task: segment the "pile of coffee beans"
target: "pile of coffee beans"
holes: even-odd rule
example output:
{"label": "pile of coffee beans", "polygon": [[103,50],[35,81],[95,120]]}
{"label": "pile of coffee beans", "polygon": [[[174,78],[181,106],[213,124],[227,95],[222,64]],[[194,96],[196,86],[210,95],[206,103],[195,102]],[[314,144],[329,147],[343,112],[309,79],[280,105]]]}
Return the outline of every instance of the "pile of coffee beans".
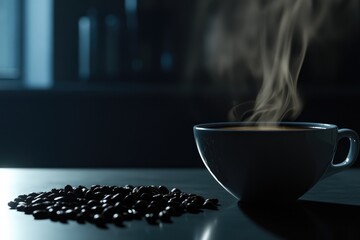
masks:
{"label": "pile of coffee beans", "polygon": [[164,186],[133,186],[129,185],[121,186],[108,186],[94,185],[89,188],[82,186],[75,187],[67,185],[63,188],[55,188],[50,191],[44,192],[36,192],[20,195],[12,201],[7,204],[11,209],[15,209],[26,214],[31,214],[36,219],[50,219],[54,221],[58,221],[65,222],[69,220],[74,220],[80,223],[90,222],[100,226],[104,226],[108,223],[113,223],[121,227],[124,221],[135,219],[141,219],[145,218],[149,224],[157,224],[160,222],[170,223],[173,216],[179,216],[185,213],[198,213],[205,209],[217,210],[219,203],[217,199],[206,199],[199,195],[186,193],[176,188],[170,190]]}

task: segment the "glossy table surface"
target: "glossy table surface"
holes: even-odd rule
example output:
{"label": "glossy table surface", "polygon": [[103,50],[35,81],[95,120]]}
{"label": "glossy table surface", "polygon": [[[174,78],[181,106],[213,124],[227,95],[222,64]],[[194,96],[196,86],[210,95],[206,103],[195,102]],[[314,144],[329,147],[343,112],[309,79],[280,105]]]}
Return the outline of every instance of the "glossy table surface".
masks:
{"label": "glossy table surface", "polygon": [[[201,240],[222,239],[360,239],[360,170],[352,169],[332,176],[320,182],[295,204],[290,206],[260,205],[255,206],[243,205],[238,206],[237,200],[225,191],[211,176],[205,169],[90,169],[0,169],[0,239],[4,240],[77,239],[169,239],[173,240],[182,239],[197,239]],[[179,217],[174,217],[172,223],[165,223],[155,226],[147,224],[145,220],[134,220],[125,222],[125,227],[117,227],[109,224],[106,229],[97,227],[91,223],[80,224],[74,221],[66,223],[54,222],[50,220],[34,220],[32,216],[8,208],[7,203],[19,194],[43,191],[64,187],[66,184],[90,186],[94,184],[109,185],[164,185],[170,187],[176,187],[185,192],[195,193],[211,198],[219,198],[221,206],[218,211],[206,210],[198,214],[185,214]]]}

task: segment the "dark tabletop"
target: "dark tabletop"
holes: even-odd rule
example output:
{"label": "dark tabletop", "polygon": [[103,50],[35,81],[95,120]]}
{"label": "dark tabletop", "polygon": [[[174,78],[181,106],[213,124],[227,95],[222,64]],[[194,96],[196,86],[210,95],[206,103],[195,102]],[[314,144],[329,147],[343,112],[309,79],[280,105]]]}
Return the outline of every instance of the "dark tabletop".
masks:
{"label": "dark tabletop", "polygon": [[[205,169],[122,169],[116,170],[46,169],[0,169],[0,240],[27,240],[50,239],[54,240],[67,239],[85,239],[89,240],[96,239],[197,239],[202,240],[223,239],[360,239],[360,170],[351,169],[325,179],[319,183],[296,203],[290,206],[273,204],[251,205],[237,204],[237,200],[225,191],[211,176]],[[170,187],[177,187],[183,191],[199,194],[209,198],[219,198],[221,206],[218,211],[206,210],[198,214],[185,214],[179,217],[174,217],[172,223],[163,223],[156,226],[147,224],[145,220],[134,220],[125,222],[125,227],[117,227],[111,224],[105,229],[97,227],[91,223],[80,224],[74,221],[66,223],[54,222],[50,220],[34,220],[32,216],[24,214],[15,210],[9,210],[7,203],[19,194],[43,191],[64,187],[66,184],[90,186],[94,184],[107,185],[164,185]]]}

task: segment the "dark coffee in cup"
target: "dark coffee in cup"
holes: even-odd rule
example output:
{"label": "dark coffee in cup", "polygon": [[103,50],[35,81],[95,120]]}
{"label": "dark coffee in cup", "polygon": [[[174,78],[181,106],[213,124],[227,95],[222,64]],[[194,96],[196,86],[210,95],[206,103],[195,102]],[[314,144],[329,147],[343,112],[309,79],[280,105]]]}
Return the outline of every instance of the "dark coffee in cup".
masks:
{"label": "dark coffee in cup", "polygon": [[[217,123],[201,124],[194,127],[194,135],[198,150],[205,165],[215,179],[231,194],[242,201],[254,202],[259,201],[270,201],[285,202],[294,201],[300,197],[320,180],[345,169],[355,162],[359,149],[359,140],[357,134],[349,129],[338,129],[336,125],[315,123],[270,123],[262,124],[245,122],[233,122],[231,123]],[[350,142],[349,153],[343,162],[334,165],[333,161],[338,141],[343,138],[348,138]]]}
{"label": "dark coffee in cup", "polygon": [[289,126],[285,126],[267,125],[261,125],[257,126],[253,125],[255,126],[240,126],[226,127],[220,128],[224,130],[243,131],[299,131],[310,130],[314,130],[314,128],[308,127],[298,127],[292,126],[294,127]]}

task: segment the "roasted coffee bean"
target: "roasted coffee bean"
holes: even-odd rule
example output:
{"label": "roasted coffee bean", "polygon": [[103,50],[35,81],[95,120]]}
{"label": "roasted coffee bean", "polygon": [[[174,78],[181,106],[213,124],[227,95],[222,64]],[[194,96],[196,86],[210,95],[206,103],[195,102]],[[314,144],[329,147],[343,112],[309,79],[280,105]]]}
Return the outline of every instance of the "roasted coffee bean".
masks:
{"label": "roasted coffee bean", "polygon": [[79,213],[78,213],[75,218],[78,223],[85,223],[86,218],[83,214]]}
{"label": "roasted coffee bean", "polygon": [[105,203],[100,206],[104,209],[113,205],[106,203]]}
{"label": "roasted coffee bean", "polygon": [[[68,198],[64,196],[60,196],[55,198],[54,197],[54,201],[59,202],[68,202]],[[34,202],[35,201],[31,202],[34,203]]]}
{"label": "roasted coffee bean", "polygon": [[76,201],[77,197],[75,193],[72,192],[68,192],[66,196],[68,201],[71,202],[72,202]]}
{"label": "roasted coffee bean", "polygon": [[138,211],[134,209],[129,209],[128,212],[128,214],[130,214],[133,220],[134,219],[140,220],[142,216],[142,214]]}
{"label": "roasted coffee bean", "polygon": [[99,213],[101,213],[103,210],[103,208],[99,206],[93,206],[92,208],[91,206],[90,212],[94,214]]}
{"label": "roasted coffee bean", "polygon": [[169,192],[174,193],[179,193],[180,195],[181,191],[179,189],[175,188],[174,188]]}
{"label": "roasted coffee bean", "polygon": [[202,207],[206,209],[216,210],[217,209],[217,205],[213,203],[215,202],[207,200],[203,203]]}
{"label": "roasted coffee bean", "polygon": [[87,205],[90,207],[97,206],[99,206],[100,203],[98,201],[94,200],[89,200],[91,201],[88,201]]}
{"label": "roasted coffee bean", "polygon": [[148,205],[148,204],[149,203],[144,200],[138,200],[133,206],[134,209],[138,211],[143,212],[145,211]]}
{"label": "roasted coffee bean", "polygon": [[131,206],[133,203],[134,205],[135,199],[134,195],[130,194],[128,195],[123,199],[122,203],[127,206]]}
{"label": "roasted coffee bean", "polygon": [[124,220],[132,220],[133,218],[133,216],[132,211],[130,214],[127,210],[127,212],[124,212],[121,214]]}
{"label": "roasted coffee bean", "polygon": [[135,186],[129,185],[125,185],[124,188],[126,189],[130,189],[131,191],[134,187]]}
{"label": "roasted coffee bean", "polygon": [[105,225],[106,222],[104,218],[101,214],[95,214],[93,217],[93,221],[96,225],[100,225],[101,226]]}
{"label": "roasted coffee bean", "polygon": [[177,215],[177,211],[175,210],[176,209],[170,206],[167,206],[165,209],[166,213],[167,212],[172,216],[173,216]]}
{"label": "roasted coffee bean", "polygon": [[28,196],[25,200],[26,203],[29,204],[34,200],[34,197],[30,196]]}
{"label": "roasted coffee bean", "polygon": [[43,192],[39,194],[34,197],[35,199],[40,198],[45,198],[48,194]]}
{"label": "roasted coffee bean", "polygon": [[119,202],[119,201],[123,200],[124,197],[123,194],[119,193],[117,193],[111,197],[111,201],[114,202]]}
{"label": "roasted coffee bean", "polygon": [[9,203],[8,201],[8,205],[11,209],[15,209],[17,207],[18,203],[14,201],[10,201]]}
{"label": "roasted coffee bean", "polygon": [[32,202],[31,200],[31,204],[33,204],[40,203],[46,201],[42,198],[35,198]]}
{"label": "roasted coffee bean", "polygon": [[186,206],[186,211],[190,213],[198,213],[199,211],[199,207],[193,203],[187,203]]}
{"label": "roasted coffee bean", "polygon": [[118,202],[114,204],[114,207],[116,211],[121,213],[122,212],[126,212],[127,210],[128,209],[124,206],[123,206],[121,202]]}
{"label": "roasted coffee bean", "polygon": [[109,207],[105,208],[102,212],[102,215],[106,218],[110,218],[115,214],[116,210],[116,208],[114,207]]}
{"label": "roasted coffee bean", "polygon": [[94,189],[100,187],[100,185],[92,185],[90,188],[91,191],[94,191]]}
{"label": "roasted coffee bean", "polygon": [[17,210],[18,211],[23,212],[27,209],[27,205],[22,204],[18,204],[16,208]]}
{"label": "roasted coffee bean", "polygon": [[171,215],[166,211],[161,211],[158,215],[159,219],[163,222],[169,223],[170,221],[171,223]]}
{"label": "roasted coffee bean", "polygon": [[213,199],[215,198],[211,199],[206,199],[206,201],[209,201],[213,203],[214,205],[218,205],[219,204],[219,200],[217,199]]}
{"label": "roasted coffee bean", "polygon": [[79,202],[79,205],[83,205],[87,203],[89,201],[87,199],[83,198],[77,198],[76,200],[78,204]]}
{"label": "roasted coffee bean", "polygon": [[81,198],[85,196],[85,194],[83,190],[83,188],[78,187],[76,188],[75,188],[73,192],[76,196],[77,198],[80,197],[81,197]]}
{"label": "roasted coffee bean", "polygon": [[147,213],[157,213],[161,210],[155,206],[151,204],[149,205],[148,205],[145,211]]}
{"label": "roasted coffee bean", "polygon": [[64,191],[67,192],[73,192],[73,187],[71,185],[67,185],[64,187]]}
{"label": "roasted coffee bean", "polygon": [[56,211],[58,211],[52,208],[48,208],[47,211],[50,218],[51,219],[56,219]]}
{"label": "roasted coffee bean", "polygon": [[77,213],[73,210],[71,209],[69,209],[65,211],[65,216],[66,214],[67,219],[76,220]]}
{"label": "roasted coffee bean", "polygon": [[66,221],[66,215],[64,211],[63,210],[60,210],[56,211],[56,213],[54,219],[61,221]]}
{"label": "roasted coffee bean", "polygon": [[152,199],[153,198],[151,194],[149,193],[144,193],[140,195],[140,199],[143,200],[148,201],[146,202],[150,202]]}
{"label": "roasted coffee bean", "polygon": [[34,210],[36,211],[32,211],[34,212],[32,213],[35,219],[45,219],[49,218],[48,212],[45,210]]}
{"label": "roasted coffee bean", "polygon": [[112,222],[117,225],[120,226],[123,224],[124,219],[122,215],[118,213],[114,213],[116,214],[113,214],[112,218]]}
{"label": "roasted coffee bean", "polygon": [[100,201],[104,196],[104,193],[103,193],[99,191],[98,191],[94,193],[92,199]]}
{"label": "roasted coffee bean", "polygon": [[111,200],[113,196],[113,194],[106,194],[102,200],[105,201],[111,202]]}
{"label": "roasted coffee bean", "polygon": [[70,185],[66,185],[63,189],[53,189],[47,192],[35,192],[28,194],[23,194],[18,196],[12,201],[8,202],[9,209],[16,209],[25,213],[34,215],[34,218],[39,219],[49,218],[55,221],[75,220],[82,224],[86,220],[90,222],[104,227],[106,222],[111,222],[121,227],[123,220],[140,219],[145,216],[146,221],[150,224],[157,224],[158,219],[163,222],[171,222],[171,216],[178,216],[186,212],[193,213],[199,213],[203,209],[211,209],[216,210],[218,205],[218,199],[205,199],[200,195],[184,193],[175,187],[169,191],[167,187],[163,186],[155,187],[154,185],[146,186],[135,186],[127,185],[123,187],[94,185],[89,189],[83,186],[79,186],[75,188]]}
{"label": "roasted coffee bean", "polygon": [[162,194],[157,194],[153,195],[151,200],[156,201],[158,201],[162,199],[163,198]]}
{"label": "roasted coffee bean", "polygon": [[161,185],[161,186],[158,187],[159,191],[163,194],[165,194],[169,193],[169,191],[167,187]]}
{"label": "roasted coffee bean", "polygon": [[156,215],[153,213],[147,213],[145,216],[146,221],[150,224],[157,224],[157,215]]}
{"label": "roasted coffee bean", "polygon": [[50,205],[43,203],[36,203],[34,204],[28,205],[28,209],[29,207],[32,211],[37,210],[44,210]]}
{"label": "roasted coffee bean", "polygon": [[158,202],[157,200],[158,207],[163,208],[165,208],[166,207],[168,203],[168,199],[164,198],[160,199]]}
{"label": "roasted coffee bean", "polygon": [[21,201],[25,200],[28,196],[29,195],[24,194],[20,195],[16,198],[21,199]]}
{"label": "roasted coffee bean", "polygon": [[112,192],[111,188],[108,186],[101,186],[100,188],[100,192],[105,193],[103,194],[108,194]]}
{"label": "roasted coffee bean", "polygon": [[85,198],[89,200],[93,198],[93,196],[94,192],[91,190],[87,190],[85,194]]}

